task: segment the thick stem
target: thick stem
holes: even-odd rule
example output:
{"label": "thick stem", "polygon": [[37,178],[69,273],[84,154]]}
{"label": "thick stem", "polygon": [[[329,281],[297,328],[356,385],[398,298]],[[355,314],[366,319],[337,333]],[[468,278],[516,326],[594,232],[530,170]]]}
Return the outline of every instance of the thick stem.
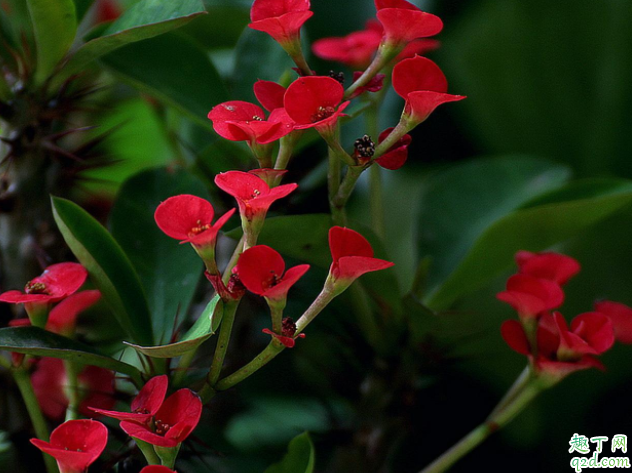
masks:
{"label": "thick stem", "polygon": [[394,145],[407,133],[411,130],[410,124],[406,120],[402,119],[388,136],[377,146],[374,154],[371,160],[374,160],[380,157]]}
{"label": "thick stem", "polygon": [[65,421],[73,420],[78,418],[79,407],[81,402],[82,397],[79,389],[78,376],[79,373],[77,365],[71,360],[64,360],[63,363],[66,373],[66,377],[68,385],[66,386],[65,393],[68,398],[69,402],[66,412]]}
{"label": "thick stem", "polygon": [[274,169],[281,170],[285,170],[292,156],[295,147],[300,138],[303,134],[303,131],[297,130],[285,136],[280,139],[280,144],[277,156],[274,167]]}
{"label": "thick stem", "polygon": [[219,378],[224,362],[230,339],[234,322],[236,310],[240,301],[232,301],[224,305],[224,312],[217,344],[214,355],[208,378],[208,382],[211,386],[215,386]]}
{"label": "thick stem", "polygon": [[[24,401],[36,435],[40,440],[49,441],[49,431],[33,389],[28,372],[25,369],[19,368],[12,371],[13,376]],[[59,473],[55,459],[47,454],[42,453],[48,473]]]}
{"label": "thick stem", "polygon": [[541,380],[531,375],[524,378],[522,374],[517,383],[508,391],[513,394],[508,400],[506,395],[501,403],[502,407],[495,409],[485,422],[477,427],[427,467],[420,471],[420,473],[440,473],[445,471],[460,459],[484,441],[492,434],[513,420],[545,387]]}

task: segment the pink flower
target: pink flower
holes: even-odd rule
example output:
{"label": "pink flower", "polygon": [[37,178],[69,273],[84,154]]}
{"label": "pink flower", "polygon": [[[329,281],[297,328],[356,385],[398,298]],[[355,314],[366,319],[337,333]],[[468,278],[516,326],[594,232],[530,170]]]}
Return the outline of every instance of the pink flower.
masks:
{"label": "pink flower", "polygon": [[310,266],[306,264],[296,266],[285,271],[285,263],[280,254],[270,247],[263,245],[257,245],[246,250],[240,256],[236,267],[236,271],[242,284],[250,291],[271,300],[278,301],[285,301],[289,289],[306,273]]}
{"label": "pink flower", "polygon": [[562,254],[551,252],[534,253],[527,251],[518,251],[515,257],[520,273],[552,281],[560,285],[564,285],[569,279],[577,274],[581,268],[578,262],[574,259],[568,256]]}
{"label": "pink flower", "polygon": [[264,219],[271,204],[275,201],[288,195],[298,187],[295,183],[282,185],[271,189],[265,181],[257,176],[246,172],[236,171],[230,171],[218,174],[215,178],[215,184],[221,189],[234,197],[237,201],[242,217],[249,221],[255,218]]}
{"label": "pink flower", "polygon": [[282,45],[299,41],[301,26],[314,14],[310,10],[310,0],[255,0],[251,9],[250,17],[251,19],[250,28],[267,33],[278,42]]}
{"label": "pink flower", "polygon": [[231,209],[223,215],[213,224],[214,210],[211,203],[197,196],[185,194],[171,197],[164,201],[157,207],[154,217],[158,226],[167,236],[179,240],[183,243],[190,243],[198,247],[214,247],[218,232],[233,214],[236,209]]}
{"label": "pink flower", "polygon": [[107,428],[102,423],[91,420],[71,420],[62,424],[51,433],[50,442],[46,442],[37,438],[31,439],[31,443],[44,452],[52,456],[56,459],[61,473],[84,473],[87,469],[101,454],[106,447],[108,434]]}
{"label": "pink flower", "polygon": [[465,96],[447,94],[448,85],[444,74],[434,62],[421,56],[415,57],[403,60],[394,67],[392,76],[393,87],[397,94],[406,100],[404,112],[415,124],[423,122],[434,110],[438,106],[445,103],[463,100]]}
{"label": "pink flower", "polygon": [[25,287],[24,293],[16,290],[9,291],[0,295],[0,301],[4,302],[20,304],[21,303],[29,303],[46,304],[56,302],[61,300],[77,291],[84,283],[88,274],[85,268],[81,265],[77,263],[58,263],[50,266],[39,276],[28,282]]}
{"label": "pink flower", "polygon": [[558,284],[552,281],[547,280],[524,274],[519,274],[511,276],[507,282],[506,290],[497,294],[498,299],[509,304],[516,310],[522,319],[536,318],[544,312],[554,309],[562,305],[564,298],[564,293]]}

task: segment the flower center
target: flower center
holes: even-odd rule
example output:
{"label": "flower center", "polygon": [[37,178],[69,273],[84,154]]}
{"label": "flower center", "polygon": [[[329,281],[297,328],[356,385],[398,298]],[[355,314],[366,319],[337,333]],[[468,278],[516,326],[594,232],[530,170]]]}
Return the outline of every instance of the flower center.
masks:
{"label": "flower center", "polygon": [[165,423],[160,420],[156,420],[155,423],[155,433],[159,435],[164,435],[169,431],[171,427],[169,424]]}
{"label": "flower center", "polygon": [[257,189],[252,190],[251,199],[254,199],[260,196],[261,194],[261,192]]}
{"label": "flower center", "polygon": [[26,294],[46,294],[48,295],[47,289],[45,284],[40,282],[35,282],[29,281],[25,286],[24,290]]}
{"label": "flower center", "polygon": [[142,414],[150,414],[149,410],[146,409],[141,407],[134,410],[133,413]]}
{"label": "flower center", "polygon": [[294,336],[296,332],[296,325],[292,318],[291,317],[287,317],[283,319],[282,324],[282,335],[286,337],[294,337]]}
{"label": "flower center", "polygon": [[259,121],[263,121],[263,118],[257,115],[254,115],[252,118],[252,120]]}
{"label": "flower center", "polygon": [[334,114],[336,108],[329,106],[326,107],[320,106],[316,112],[311,118],[312,123],[313,122],[317,122],[325,119],[329,117]]}
{"label": "flower center", "polygon": [[211,224],[202,224],[201,220],[197,220],[196,225],[197,226],[192,227],[188,234],[190,236],[195,236],[211,228]]}
{"label": "flower center", "polygon": [[277,285],[281,282],[282,278],[282,277],[278,275],[273,271],[272,270],[270,271],[271,275],[268,284],[269,288],[273,287]]}

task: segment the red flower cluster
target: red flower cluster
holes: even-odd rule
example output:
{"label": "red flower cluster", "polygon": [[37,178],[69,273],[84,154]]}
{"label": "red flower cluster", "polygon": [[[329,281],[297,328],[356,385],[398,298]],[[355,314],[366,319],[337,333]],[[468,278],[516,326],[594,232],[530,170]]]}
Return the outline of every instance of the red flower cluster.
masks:
{"label": "red flower cluster", "polygon": [[509,278],[506,291],[497,294],[499,299],[510,304],[518,313],[520,320],[508,320],[502,324],[501,333],[507,344],[518,353],[528,356],[535,372],[555,383],[572,372],[593,367],[604,368],[595,357],[611,348],[616,338],[626,343],[632,343],[632,309],[620,304],[606,301],[597,303],[594,311],[578,315],[569,326],[560,312],[548,312],[560,306],[565,298],[561,286],[579,271],[580,267],[577,261],[565,255],[554,253],[534,253],[522,251],[516,255],[520,273]]}
{"label": "red flower cluster", "polygon": [[92,408],[97,413],[120,420],[120,427],[130,436],[156,446],[170,448],[175,447],[185,440],[198,424],[202,410],[202,403],[198,396],[192,391],[185,388],[177,391],[165,400],[169,380],[165,374],[153,378],[147,382],[132,402],[130,413],[119,412]]}
{"label": "red flower cluster", "polygon": [[282,45],[298,41],[300,36],[300,27],[314,14],[310,10],[310,0],[255,0],[251,9],[251,19],[250,28],[267,33]]}
{"label": "red flower cluster", "polygon": [[106,447],[108,435],[107,429],[102,423],[91,420],[71,420],[62,424],[53,431],[48,442],[36,438],[31,439],[31,443],[44,452],[52,456],[56,459],[61,473],[85,473],[87,469],[101,454]]}

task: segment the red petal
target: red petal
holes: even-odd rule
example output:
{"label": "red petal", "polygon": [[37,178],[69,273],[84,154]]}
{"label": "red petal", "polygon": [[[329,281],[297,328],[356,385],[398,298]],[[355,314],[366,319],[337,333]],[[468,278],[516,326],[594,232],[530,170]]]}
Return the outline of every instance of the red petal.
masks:
{"label": "red petal", "polygon": [[166,399],[154,418],[168,424],[171,426],[164,438],[180,443],[185,440],[198,424],[202,411],[202,403],[198,395],[191,390],[185,388],[177,391]]}
{"label": "red petal", "polygon": [[77,316],[82,312],[98,302],[102,294],[97,290],[88,290],[74,294],[63,300],[51,310],[46,326],[46,329],[55,333],[66,333],[74,331],[76,323]]}
{"label": "red petal", "polygon": [[166,467],[161,465],[148,465],[143,468],[140,472],[141,473],[178,473]]}
{"label": "red petal", "polygon": [[610,318],[605,314],[598,312],[587,312],[579,315],[573,319],[570,326],[573,333],[579,336],[589,344],[596,352],[596,354],[600,354],[610,349],[614,343],[615,339],[613,324]]}
{"label": "red petal", "polygon": [[229,101],[216,106],[209,112],[208,117],[213,123],[214,130],[221,136],[227,139],[235,141],[240,141],[249,140],[251,136],[239,128],[233,126],[228,122],[245,122],[246,124],[265,119],[265,115],[262,109],[256,105],[248,102],[240,101]]}
{"label": "red petal", "polygon": [[381,41],[382,35],[381,26],[379,30],[371,29],[354,32],[344,37],[339,37],[323,38],[314,42],[312,46],[312,50],[316,56],[326,60],[339,62],[354,68],[364,68],[368,66]]}
{"label": "red petal", "polygon": [[288,172],[287,170],[264,168],[258,168],[248,171],[248,172],[255,175],[263,180],[272,188],[276,183],[281,181],[283,175],[284,175]]}
{"label": "red petal", "polygon": [[329,244],[333,262],[336,263],[341,257],[350,256],[360,256],[372,258],[374,254],[372,247],[366,239],[362,235],[355,231],[344,227],[334,226],[329,231]]}
{"label": "red petal", "polygon": [[83,396],[79,410],[80,414],[87,417],[94,416],[89,406],[93,406],[104,409],[111,409],[115,403],[115,374],[110,370],[94,366],[86,366],[77,377],[83,390],[87,388],[87,392],[82,392]]}
{"label": "red petal", "polygon": [[155,211],[154,218],[159,228],[167,235],[174,239],[188,241],[193,237],[192,230],[197,227],[211,224],[214,216],[214,210],[211,203],[197,196],[185,194],[171,197],[160,204]]}
{"label": "red petal", "polygon": [[130,436],[141,440],[150,444],[162,447],[171,448],[175,447],[180,443],[175,440],[166,438],[156,434],[149,430],[147,426],[126,421],[122,421],[119,426],[125,432]]}
{"label": "red petal", "polygon": [[131,407],[132,412],[142,409],[153,415],[158,411],[165,398],[168,387],[168,377],[165,375],[160,375],[152,378],[146,383],[132,402]]}
{"label": "red petal", "polygon": [[285,299],[289,290],[309,269],[310,265],[305,264],[301,265],[298,265],[287,270],[282,279],[279,283],[265,291],[262,295],[270,299]]}
{"label": "red petal", "polygon": [[[262,330],[262,332],[270,335],[278,340],[287,348],[294,348],[296,339],[295,338],[279,335],[266,328]],[[305,334],[302,333],[298,335],[297,334],[296,338],[305,338]]]}
{"label": "red petal", "polygon": [[308,11],[310,7],[310,0],[254,0],[250,13],[250,17],[252,21],[256,21],[269,18],[278,17],[290,12]]}
{"label": "red petal", "polygon": [[506,291],[497,294],[498,299],[508,303],[522,316],[529,317],[534,317],[544,311],[553,309],[559,307],[563,302],[564,298],[564,294],[561,288],[554,282],[537,278],[530,276],[521,274],[517,274],[509,278]]}
{"label": "red petal", "polygon": [[443,29],[443,23],[440,18],[429,13],[423,12],[415,7],[414,9],[404,8],[386,8],[380,9],[377,13],[377,17],[384,29],[384,34],[388,43],[405,44],[417,39],[432,36],[437,34]]}
{"label": "red petal", "polygon": [[40,303],[44,304],[55,300],[56,298],[54,296],[43,294],[26,294],[16,290],[12,290],[4,293],[0,295],[0,302],[15,303],[15,304],[24,303]]}
{"label": "red petal", "polygon": [[405,0],[375,0],[375,6],[377,11],[386,8],[396,8],[412,10],[419,10],[419,8],[409,2]]}
{"label": "red petal", "polygon": [[610,301],[603,301],[595,303],[595,310],[608,316],[613,324],[615,336],[618,341],[625,344],[632,344],[632,309],[624,304]]}
{"label": "red petal", "polygon": [[36,367],[31,376],[31,380],[36,397],[43,413],[48,417],[54,420],[62,420],[69,402],[64,390],[67,382],[66,372],[63,363],[61,359],[45,357],[41,359],[37,362]]}
{"label": "red petal", "polygon": [[261,195],[269,193],[269,186],[260,178],[250,173],[239,171],[229,171],[227,172],[218,174],[215,178],[215,184],[222,190],[235,198],[239,201],[244,201],[252,199],[256,190]]}
{"label": "red petal", "polygon": [[553,281],[561,285],[565,284],[568,280],[579,272],[581,268],[578,262],[574,259],[568,256],[562,254],[551,252],[534,253],[526,251],[519,251],[516,255],[516,260],[521,273]]}
{"label": "red petal", "polygon": [[268,246],[264,245],[258,245],[245,250],[239,258],[236,268],[240,280],[249,291],[259,295],[265,295],[266,291],[271,288],[276,281],[282,278],[285,267],[285,263],[280,254]]}
{"label": "red petal", "polygon": [[277,17],[263,19],[251,22],[249,25],[250,28],[267,33],[278,42],[282,44],[293,41],[297,41],[300,33],[300,29],[303,25],[314,13],[310,11],[291,12]]}
{"label": "red petal", "polygon": [[526,356],[530,355],[530,346],[523,328],[521,324],[516,320],[506,320],[501,326],[501,333],[502,337],[509,346],[512,349],[518,353]]}
{"label": "red petal", "polygon": [[107,429],[102,423],[91,420],[71,420],[62,424],[51,433],[50,442],[45,442],[38,439],[31,439],[31,443],[41,450],[55,458],[62,469],[66,471],[83,472],[98,458],[106,447],[108,434]]}
{"label": "red petal", "polygon": [[404,59],[411,58],[417,55],[423,56],[429,52],[436,50],[440,47],[441,43],[439,41],[432,39],[418,39],[409,43],[404,49],[397,57],[394,61],[398,62]]}
{"label": "red petal", "polygon": [[394,263],[379,259],[370,257],[358,256],[343,256],[338,261],[337,266],[334,270],[333,274],[336,279],[353,280],[368,272],[371,272],[386,269],[394,265]]}
{"label": "red petal", "polygon": [[[408,155],[408,147],[412,140],[411,135],[406,134],[401,138],[385,153],[376,160],[377,164],[384,168],[391,170],[396,170],[402,167],[406,162]],[[380,143],[389,136],[394,128],[392,127],[383,131],[379,136],[378,143]]]}
{"label": "red petal", "polygon": [[403,60],[394,67],[392,77],[393,83],[393,87],[397,94],[406,99],[411,92],[422,91],[429,91],[445,93],[448,88],[447,79],[439,67],[432,60],[419,56]]}
{"label": "red petal", "polygon": [[300,125],[311,124],[322,120],[316,118],[317,114],[322,113],[322,108],[334,108],[340,104],[344,94],[343,86],[337,81],[331,77],[317,76],[300,77],[290,85],[287,90],[284,97],[284,106],[290,118]]}
{"label": "red petal", "polygon": [[413,92],[408,95],[405,109],[407,114],[413,116],[416,121],[421,122],[427,119],[430,114],[440,105],[451,102],[459,101],[467,98],[464,96],[454,95],[429,91],[419,91],[417,92]]}
{"label": "red petal", "polygon": [[272,81],[258,80],[253,87],[254,92],[257,99],[265,109],[271,112],[272,111],[278,108],[283,108],[283,99],[286,89],[281,85]]}

